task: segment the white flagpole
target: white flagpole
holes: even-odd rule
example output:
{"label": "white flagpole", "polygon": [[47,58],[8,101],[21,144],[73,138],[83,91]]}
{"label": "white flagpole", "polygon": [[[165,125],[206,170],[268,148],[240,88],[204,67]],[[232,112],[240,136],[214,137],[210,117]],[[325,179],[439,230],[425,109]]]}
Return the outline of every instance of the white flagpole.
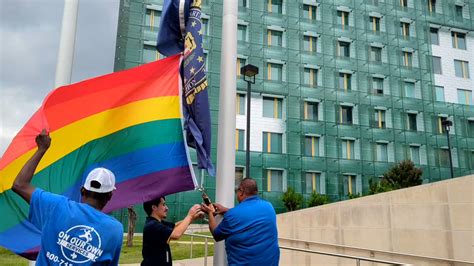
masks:
{"label": "white flagpole", "polygon": [[55,88],[65,85],[70,84],[71,80],[74,53],[76,33],[76,29],[78,9],[78,0],[64,0],[64,7],[60,40],[57,62],[55,82]]}
{"label": "white flagpole", "polygon": [[[75,42],[78,7],[78,0],[64,0],[64,7],[61,32],[60,39],[57,62],[55,82],[55,88],[65,85],[70,84],[71,80],[73,62]],[[36,265],[36,261],[29,261],[29,266],[33,266]]]}
{"label": "white flagpole", "polygon": [[[223,5],[222,48],[221,55],[220,92],[219,107],[217,161],[216,192],[216,202],[220,203],[229,208],[234,207],[235,153],[235,136],[236,114],[235,107],[236,95],[237,39],[238,0],[224,0]],[[224,243],[222,241],[215,244],[214,261],[214,265],[217,266],[227,265],[227,262]]]}

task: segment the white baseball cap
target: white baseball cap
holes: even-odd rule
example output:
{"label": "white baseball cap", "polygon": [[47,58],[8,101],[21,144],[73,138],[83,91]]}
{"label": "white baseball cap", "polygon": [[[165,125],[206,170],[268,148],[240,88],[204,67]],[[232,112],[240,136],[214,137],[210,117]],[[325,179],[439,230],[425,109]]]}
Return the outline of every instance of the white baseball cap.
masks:
{"label": "white baseball cap", "polygon": [[[105,168],[100,167],[92,170],[88,175],[84,184],[84,187],[86,190],[101,193],[105,193],[110,192],[116,189],[115,186],[115,177],[113,173],[109,170]],[[92,181],[95,181],[99,184],[96,184],[92,185]]]}

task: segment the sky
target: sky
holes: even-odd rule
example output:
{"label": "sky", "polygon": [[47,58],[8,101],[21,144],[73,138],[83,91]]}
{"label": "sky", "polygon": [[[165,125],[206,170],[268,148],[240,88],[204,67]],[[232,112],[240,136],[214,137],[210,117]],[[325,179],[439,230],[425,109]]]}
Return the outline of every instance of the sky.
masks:
{"label": "sky", "polygon": [[[0,0],[0,157],[4,153],[10,142],[31,116],[39,107],[46,96],[54,87],[55,73],[61,28],[64,0]],[[119,0],[79,0],[79,4],[74,61],[72,76],[72,83],[109,73],[113,71],[118,18]]]}

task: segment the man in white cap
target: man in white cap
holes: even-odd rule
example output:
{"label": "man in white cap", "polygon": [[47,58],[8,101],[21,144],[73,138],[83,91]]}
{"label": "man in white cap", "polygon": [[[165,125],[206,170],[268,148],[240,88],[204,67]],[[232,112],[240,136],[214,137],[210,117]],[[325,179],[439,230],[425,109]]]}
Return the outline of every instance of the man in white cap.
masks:
{"label": "man in white cap", "polygon": [[39,162],[50,146],[51,139],[44,129],[36,138],[38,149],[23,167],[15,179],[12,190],[23,198],[30,205],[29,216],[29,221],[42,232],[40,251],[37,258],[37,265],[118,265],[123,236],[123,227],[117,220],[101,212],[112,196],[112,192],[115,188],[115,176],[110,170],[103,168],[96,168],[89,173],[81,190],[82,203],[75,202],[63,196],[44,191],[31,185],[31,181]]}

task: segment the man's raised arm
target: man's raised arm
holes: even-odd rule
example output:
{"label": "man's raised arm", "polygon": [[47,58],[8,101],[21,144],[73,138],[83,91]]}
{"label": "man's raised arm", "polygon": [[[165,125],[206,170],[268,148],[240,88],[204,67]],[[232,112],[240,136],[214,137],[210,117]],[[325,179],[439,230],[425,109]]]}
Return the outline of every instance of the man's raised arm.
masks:
{"label": "man's raised arm", "polygon": [[40,161],[50,146],[51,142],[51,139],[44,128],[41,133],[36,137],[36,141],[38,148],[36,152],[32,156],[23,167],[15,179],[13,185],[12,190],[19,195],[26,201],[29,203],[33,192],[35,188],[31,185],[31,181],[37,167]]}

